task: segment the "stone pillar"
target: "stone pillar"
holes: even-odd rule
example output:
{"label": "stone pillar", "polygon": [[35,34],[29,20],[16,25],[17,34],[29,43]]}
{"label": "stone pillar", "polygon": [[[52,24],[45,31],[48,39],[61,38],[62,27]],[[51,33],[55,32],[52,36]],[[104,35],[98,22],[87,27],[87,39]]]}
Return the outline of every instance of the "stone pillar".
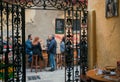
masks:
{"label": "stone pillar", "polygon": [[89,69],[92,69],[97,63],[96,64],[97,60],[96,47],[96,17],[95,10],[92,10],[88,12],[88,61]]}

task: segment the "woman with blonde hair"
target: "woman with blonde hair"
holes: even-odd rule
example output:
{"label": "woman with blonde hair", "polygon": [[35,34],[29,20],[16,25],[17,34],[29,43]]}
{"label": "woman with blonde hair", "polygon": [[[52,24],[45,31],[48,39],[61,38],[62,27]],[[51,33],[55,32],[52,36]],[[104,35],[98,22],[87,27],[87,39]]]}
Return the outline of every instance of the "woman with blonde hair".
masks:
{"label": "woman with blonde hair", "polygon": [[39,39],[39,37],[35,37],[32,43],[33,49],[33,55],[38,55],[41,60],[43,60],[42,51],[41,45]]}

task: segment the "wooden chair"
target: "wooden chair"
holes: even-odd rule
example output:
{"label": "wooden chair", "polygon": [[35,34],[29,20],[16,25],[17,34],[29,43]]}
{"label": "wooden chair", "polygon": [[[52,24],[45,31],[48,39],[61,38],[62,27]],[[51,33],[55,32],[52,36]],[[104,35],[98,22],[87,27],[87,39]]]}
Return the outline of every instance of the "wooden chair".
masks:
{"label": "wooden chair", "polygon": [[39,56],[37,55],[33,55],[32,57],[31,70],[32,73],[32,70],[34,67],[37,74],[37,69],[40,68],[40,63],[38,59]]}

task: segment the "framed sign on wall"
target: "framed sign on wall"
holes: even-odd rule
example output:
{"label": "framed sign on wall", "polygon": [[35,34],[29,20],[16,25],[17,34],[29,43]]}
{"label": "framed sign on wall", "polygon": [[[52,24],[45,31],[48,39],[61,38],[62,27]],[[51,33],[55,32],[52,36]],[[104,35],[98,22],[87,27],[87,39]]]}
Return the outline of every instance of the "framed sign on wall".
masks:
{"label": "framed sign on wall", "polygon": [[64,24],[65,26],[64,22],[65,24],[64,19],[56,19],[55,22],[55,33],[58,34],[64,34]]}
{"label": "framed sign on wall", "polygon": [[118,16],[118,0],[106,0],[106,16],[107,18],[111,17]]}

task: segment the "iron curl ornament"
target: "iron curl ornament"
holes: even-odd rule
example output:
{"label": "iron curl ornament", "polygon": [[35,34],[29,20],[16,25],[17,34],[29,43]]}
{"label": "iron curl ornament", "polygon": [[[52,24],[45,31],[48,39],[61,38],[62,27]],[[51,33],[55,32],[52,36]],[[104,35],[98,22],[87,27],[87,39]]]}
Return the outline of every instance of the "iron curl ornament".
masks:
{"label": "iron curl ornament", "polygon": [[50,9],[65,10],[69,10],[74,9],[72,10],[81,9],[79,10],[83,9],[87,9],[87,6],[88,0],[2,0],[8,2],[13,4],[13,3],[21,6],[27,8],[35,8]]}

